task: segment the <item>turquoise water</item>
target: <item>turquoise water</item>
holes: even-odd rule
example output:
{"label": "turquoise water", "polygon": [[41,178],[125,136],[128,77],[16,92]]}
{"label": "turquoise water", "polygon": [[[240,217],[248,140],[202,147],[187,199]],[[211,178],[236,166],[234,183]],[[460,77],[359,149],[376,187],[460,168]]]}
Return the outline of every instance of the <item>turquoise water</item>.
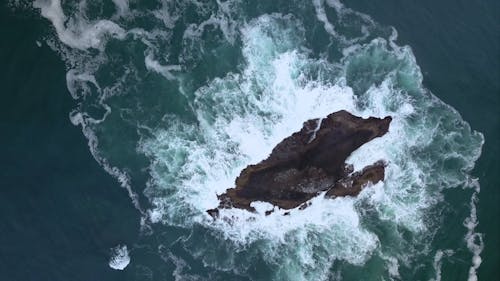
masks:
{"label": "turquoise water", "polygon": [[[29,3],[11,1],[8,11],[38,24],[30,40],[31,52],[43,52],[55,74],[50,80],[42,66],[36,67],[30,84],[43,85],[47,79],[63,87],[44,90],[67,96],[58,96],[59,108],[51,101],[37,109],[68,114],[71,122],[82,130],[87,147],[65,120],[55,117],[60,127],[30,129],[24,139],[32,134],[49,135],[48,144],[70,135],[60,132],[71,131],[75,140],[64,159],[77,150],[87,164],[91,155],[101,168],[86,176],[81,162],[76,162],[76,186],[96,186],[105,194],[103,202],[92,200],[102,194],[95,191],[67,207],[56,204],[72,194],[74,180],[63,169],[44,185],[65,187],[53,190],[46,202],[56,210],[49,212],[50,241],[66,240],[68,250],[78,231],[61,231],[78,228],[92,237],[74,243],[95,253],[79,258],[76,252],[63,263],[72,270],[57,269],[60,255],[66,256],[68,251],[55,249],[50,243],[33,252],[48,255],[28,264],[29,271],[5,271],[15,279],[36,279],[34,271],[43,271],[40,280],[76,279],[187,280],[476,280],[478,270],[487,279],[496,271],[498,227],[488,210],[498,213],[498,207],[490,207],[495,196],[496,138],[498,134],[498,59],[498,45],[485,49],[455,35],[456,30],[467,33],[469,25],[445,30],[452,34],[441,41],[424,40],[433,33],[417,31],[446,26],[446,16],[443,25],[421,23],[440,7],[402,5],[417,16],[416,24],[398,17],[396,4],[381,7],[357,1],[345,5],[338,1],[263,1],[181,2],[157,1],[61,2],[52,0]],[[303,120],[321,117],[343,108],[361,116],[394,116],[389,134],[360,148],[348,160],[357,170],[381,158],[388,161],[386,181],[366,189],[358,198],[313,199],[311,208],[291,211],[291,216],[254,214],[239,210],[223,210],[221,220],[213,221],[204,211],[219,205],[216,196],[230,186],[243,166],[262,160],[279,141],[301,127]],[[475,55],[477,63],[457,63],[457,67],[446,67],[462,49],[448,46],[455,39]],[[25,114],[13,111],[8,131],[27,116],[53,116],[29,109]],[[76,205],[81,219],[55,215]],[[38,230],[47,224],[32,223],[29,210],[23,222]],[[495,33],[487,28],[482,42],[495,43]],[[58,146],[48,149],[48,155],[60,154]],[[471,102],[479,95],[488,105]],[[90,219],[96,208],[103,218]],[[44,174],[41,163],[33,176]],[[21,197],[13,186],[9,196]],[[442,61],[431,56],[445,52]],[[4,256],[5,269],[13,262]],[[494,195],[482,199],[486,189]],[[81,262],[80,266],[69,263],[73,258]],[[16,206],[6,209],[15,214]],[[18,178],[7,176],[14,184]],[[102,171],[114,178],[114,183]]]}

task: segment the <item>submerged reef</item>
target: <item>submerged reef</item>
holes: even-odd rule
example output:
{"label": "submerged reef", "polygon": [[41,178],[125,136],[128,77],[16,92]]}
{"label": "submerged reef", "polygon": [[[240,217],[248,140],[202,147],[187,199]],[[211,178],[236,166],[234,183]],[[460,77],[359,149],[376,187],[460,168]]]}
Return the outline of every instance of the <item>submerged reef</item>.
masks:
{"label": "submerged reef", "polygon": [[373,117],[365,119],[353,115],[343,110],[330,114],[325,118],[308,120],[303,125],[302,129],[281,141],[272,151],[268,158],[257,164],[247,166],[235,180],[235,187],[218,196],[220,203],[219,207],[206,211],[213,217],[217,217],[220,208],[239,208],[254,212],[251,203],[257,201],[267,202],[282,209],[305,208],[309,205],[307,201],[323,192],[328,199],[340,196],[357,196],[362,189],[370,183],[376,183],[385,179],[385,162],[381,160],[368,166],[357,172],[353,172],[353,166],[345,163],[349,155],[364,144],[377,137],[381,137],[388,131],[392,118],[386,117],[382,119]]}

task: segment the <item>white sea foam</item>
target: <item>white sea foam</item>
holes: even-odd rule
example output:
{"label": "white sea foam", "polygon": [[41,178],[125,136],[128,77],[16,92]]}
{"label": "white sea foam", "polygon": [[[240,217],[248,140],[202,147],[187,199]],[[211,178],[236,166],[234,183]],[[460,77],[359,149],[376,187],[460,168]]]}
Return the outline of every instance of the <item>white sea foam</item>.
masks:
{"label": "white sea foam", "polygon": [[437,250],[434,259],[433,266],[436,273],[436,277],[428,281],[441,281],[442,276],[441,275],[441,271],[442,261],[443,257],[449,257],[453,255],[455,251],[447,249],[449,250]]}
{"label": "white sea foam", "polygon": [[218,28],[222,33],[227,41],[233,43],[235,39],[236,33],[234,22],[227,18],[227,17],[220,14],[216,14],[211,16],[211,17],[204,21],[199,24],[193,24],[189,25],[184,32],[184,39],[196,40],[200,40],[200,37],[208,26],[212,26]]}
{"label": "white sea foam", "polygon": [[114,248],[111,249],[111,255],[109,263],[109,265],[112,269],[119,270],[123,270],[127,267],[130,262],[130,258],[128,250],[126,245],[119,245]]}
{"label": "white sea foam", "polygon": [[123,188],[125,188],[135,207],[138,210],[144,215],[145,213],[141,207],[139,201],[139,197],[137,193],[133,191],[132,187],[130,183],[130,178],[128,174],[120,169],[109,164],[108,160],[100,155],[98,148],[98,139],[95,133],[90,125],[103,121],[104,120],[97,121],[90,118],[85,114],[77,111],[72,111],[70,114],[70,120],[74,126],[82,126],[82,131],[88,142],[89,149],[91,153],[94,158],[103,168],[107,173],[115,177]]}
{"label": "white sea foam", "polygon": [[161,8],[152,12],[154,16],[162,21],[165,27],[169,29],[173,29],[181,13],[178,10],[176,5],[170,1],[166,0],[162,0],[164,1],[161,1]]}
{"label": "white sea foam", "polygon": [[[388,257],[386,260],[387,264],[388,272],[392,280],[397,280],[401,278],[399,271],[399,263],[397,258],[393,257]],[[397,279],[394,279],[395,278]]]}
{"label": "white sea foam", "polygon": [[178,65],[161,65],[158,61],[154,60],[153,56],[154,55],[150,54],[145,57],[145,65],[148,70],[151,70],[156,72],[162,75],[169,80],[175,80],[175,76],[171,73],[174,71],[180,71],[182,66]]}
{"label": "white sea foam", "polygon": [[[121,84],[125,83],[126,75],[131,72],[126,71],[124,76],[113,82],[115,84],[102,87],[98,82],[95,75],[101,65],[105,63],[108,59],[103,51],[109,38],[124,39],[127,32],[115,23],[107,19],[99,20],[90,20],[86,13],[87,1],[81,1],[74,3],[78,9],[69,12],[67,17],[59,0],[38,0],[33,2],[33,7],[40,10],[41,15],[51,22],[56,32],[57,39],[65,45],[58,44],[53,40],[46,40],[47,44],[58,52],[65,61],[69,69],[66,75],[67,87],[71,95],[79,104],[77,108],[70,113],[70,120],[76,126],[81,126],[83,133],[88,140],[88,145],[91,153],[104,170],[117,179],[122,187],[126,189],[134,205],[140,212],[144,213],[139,203],[138,195],[132,188],[129,174],[114,165],[110,164],[109,160],[102,156],[99,146],[99,140],[94,129],[102,124],[111,113],[111,107],[104,101],[118,92]],[[83,103],[99,109],[98,113],[90,114],[86,110]],[[126,9],[126,0],[115,0],[123,13]],[[97,49],[97,55],[91,57],[86,51],[92,48]],[[98,116],[95,114],[103,114]]]}
{"label": "white sea foam", "polygon": [[[364,14],[356,12],[351,9],[346,8],[340,1],[336,0],[312,0],[313,5],[315,9],[316,16],[319,21],[323,23],[323,27],[327,33],[344,45],[345,48],[349,48],[359,42],[367,38],[370,34],[369,29],[373,28],[375,24],[372,19],[368,16]],[[338,33],[336,30],[336,26],[343,23],[345,18],[349,16],[354,16],[363,23],[360,27],[361,35],[350,38],[347,38],[343,35]],[[334,8],[338,22],[334,23],[330,22],[328,15],[325,9],[325,2],[328,7]]]}
{"label": "white sea foam", "polygon": [[335,29],[334,25],[330,23],[327,17],[326,13],[324,9],[324,0],[313,0],[313,3],[316,10],[317,17],[319,21],[323,22],[325,30],[331,35],[335,37],[339,37],[339,36],[335,30]]}
{"label": "white sea foam", "polygon": [[470,216],[464,221],[464,225],[467,229],[467,233],[465,239],[468,248],[472,254],[472,263],[469,272],[468,281],[478,281],[477,270],[481,264],[482,260],[480,255],[484,247],[483,239],[481,234],[474,231],[478,223],[477,214],[476,204],[478,203],[478,195],[480,191],[480,187],[478,182],[475,180],[470,183],[474,188],[474,192],[471,198],[470,203]]}
{"label": "white sea foam", "polygon": [[112,0],[116,7],[118,15],[122,15],[128,12],[129,10],[129,1],[127,0]]}
{"label": "white sea foam", "polygon": [[51,21],[58,35],[59,40],[70,47],[84,50],[90,48],[103,48],[106,36],[110,36],[115,38],[122,39],[125,37],[125,31],[115,23],[109,20],[101,20],[91,23],[80,17],[75,17],[67,18],[62,9],[60,0],[37,0],[33,2],[33,6],[41,10],[41,15]]}
{"label": "white sea foam", "polygon": [[88,94],[90,91],[89,87],[86,83],[90,83],[100,91],[100,88],[93,74],[85,73],[78,73],[73,69],[67,72],[66,74],[67,88],[74,100],[81,98],[83,94],[84,95]]}

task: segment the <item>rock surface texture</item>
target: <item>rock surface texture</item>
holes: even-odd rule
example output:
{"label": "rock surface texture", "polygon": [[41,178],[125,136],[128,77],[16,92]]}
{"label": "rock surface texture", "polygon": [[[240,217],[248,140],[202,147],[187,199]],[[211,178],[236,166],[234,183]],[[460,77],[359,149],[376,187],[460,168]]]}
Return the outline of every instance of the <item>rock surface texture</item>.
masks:
{"label": "rock surface texture", "polygon": [[270,203],[283,209],[290,209],[298,207],[304,208],[308,206],[307,201],[321,193],[326,191],[326,197],[333,198],[339,196],[355,196],[370,182],[374,184],[384,179],[385,162],[381,160],[353,174],[353,167],[344,163],[348,156],[359,147],[375,138],[383,136],[388,130],[392,117],[386,117],[382,119],[372,117],[365,119],[353,115],[346,111],[339,111],[329,115],[325,118],[309,120],[305,122],[301,130],[286,138],[274,148],[268,158],[257,164],[247,166],[236,179],[234,188],[230,188],[225,193],[218,196],[220,203],[218,208],[206,211],[215,218],[218,214],[218,210],[222,208],[238,208],[255,211],[250,205],[253,201],[261,201]]}

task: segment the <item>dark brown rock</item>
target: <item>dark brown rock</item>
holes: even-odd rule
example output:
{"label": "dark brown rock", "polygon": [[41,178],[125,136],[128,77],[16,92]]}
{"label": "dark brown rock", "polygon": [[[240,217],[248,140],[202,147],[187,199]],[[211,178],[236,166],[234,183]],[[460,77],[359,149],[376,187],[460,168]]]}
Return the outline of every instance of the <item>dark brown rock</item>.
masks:
{"label": "dark brown rock", "polygon": [[[302,210],[308,206],[307,201],[325,191],[327,197],[348,196],[356,196],[369,182],[374,183],[384,180],[384,162],[380,161],[364,168],[363,170],[352,174],[353,167],[345,164],[346,158],[359,147],[377,137],[383,136],[387,132],[392,118],[388,117],[381,119],[372,117],[365,119],[353,115],[346,111],[339,111],[329,115],[323,119],[315,119],[306,121],[300,131],[285,139],[276,146],[268,158],[255,165],[250,165],[245,168],[235,182],[236,187],[228,189],[224,194],[218,196],[220,203],[219,208],[238,208],[255,211],[250,205],[251,202],[258,201],[268,202],[283,209],[291,209],[299,206]],[[207,212],[214,217],[218,217],[218,209],[212,209]]]}
{"label": "dark brown rock", "polygon": [[370,183],[374,184],[384,179],[385,175],[385,162],[379,161],[375,163],[362,169],[362,171],[357,172],[336,182],[333,188],[329,189],[325,196],[332,198],[342,196],[355,196],[360,193],[363,188]]}

